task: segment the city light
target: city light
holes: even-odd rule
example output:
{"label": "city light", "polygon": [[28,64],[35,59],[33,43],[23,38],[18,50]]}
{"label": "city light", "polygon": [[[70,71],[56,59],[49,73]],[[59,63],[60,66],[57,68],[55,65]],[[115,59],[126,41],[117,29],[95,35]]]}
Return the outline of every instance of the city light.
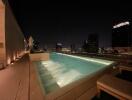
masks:
{"label": "city light", "polygon": [[114,29],[117,28],[127,25],[129,25],[131,23],[128,21],[124,22],[123,22],[113,26]]}

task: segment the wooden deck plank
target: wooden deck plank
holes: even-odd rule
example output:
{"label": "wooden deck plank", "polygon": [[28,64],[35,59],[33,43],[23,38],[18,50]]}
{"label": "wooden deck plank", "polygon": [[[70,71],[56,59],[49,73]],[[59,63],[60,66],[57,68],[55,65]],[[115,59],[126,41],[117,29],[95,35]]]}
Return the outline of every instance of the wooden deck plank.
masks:
{"label": "wooden deck plank", "polygon": [[14,65],[9,65],[6,69],[2,70],[0,70],[0,100],[28,100],[28,97],[29,93],[28,95],[29,90],[28,92],[29,84],[29,60],[28,55],[26,55],[18,61],[13,64]]}

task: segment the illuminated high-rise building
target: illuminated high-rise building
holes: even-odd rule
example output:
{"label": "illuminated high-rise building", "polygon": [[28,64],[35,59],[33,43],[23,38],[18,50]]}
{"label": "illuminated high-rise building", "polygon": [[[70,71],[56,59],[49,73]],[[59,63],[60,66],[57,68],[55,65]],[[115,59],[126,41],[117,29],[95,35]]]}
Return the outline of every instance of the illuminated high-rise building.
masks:
{"label": "illuminated high-rise building", "polygon": [[112,33],[112,47],[132,47],[132,27],[130,22],[126,21],[127,22],[122,22],[118,24],[113,26]]}
{"label": "illuminated high-rise building", "polygon": [[61,52],[62,50],[62,44],[60,43],[56,43],[56,50],[57,52]]}
{"label": "illuminated high-rise building", "polygon": [[93,53],[97,53],[98,51],[98,34],[90,34],[88,37],[88,52]]}

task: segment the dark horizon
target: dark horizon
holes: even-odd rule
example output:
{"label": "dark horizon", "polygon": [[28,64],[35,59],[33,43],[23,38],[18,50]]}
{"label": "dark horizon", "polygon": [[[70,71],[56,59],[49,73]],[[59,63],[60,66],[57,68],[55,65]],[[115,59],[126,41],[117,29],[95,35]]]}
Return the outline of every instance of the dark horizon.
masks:
{"label": "dark horizon", "polygon": [[88,35],[91,34],[98,34],[99,36],[99,46],[102,47],[111,47],[111,39],[112,25],[113,25],[121,21],[127,20],[131,21],[131,17],[130,10],[131,9],[130,4],[126,3],[122,3],[117,6],[116,4],[112,6],[100,4],[91,3],[87,4],[83,3],[53,3],[47,2],[43,3],[40,1],[36,2],[32,1],[20,0],[19,1],[15,0],[9,0],[16,18],[25,36],[26,37],[33,36],[34,40],[36,40],[40,42],[40,44],[45,44],[49,46],[55,46],[55,43],[60,42],[65,46],[69,46],[74,43],[78,46],[82,45],[84,40],[88,39]]}

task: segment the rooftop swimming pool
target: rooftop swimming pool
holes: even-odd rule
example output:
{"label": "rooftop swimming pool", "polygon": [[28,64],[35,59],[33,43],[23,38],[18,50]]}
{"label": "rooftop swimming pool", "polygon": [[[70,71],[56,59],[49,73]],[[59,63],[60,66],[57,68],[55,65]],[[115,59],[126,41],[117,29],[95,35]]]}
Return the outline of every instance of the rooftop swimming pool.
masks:
{"label": "rooftop swimming pool", "polygon": [[86,77],[88,77],[95,74],[97,72],[104,69],[113,63],[113,61],[104,60],[100,59],[91,58],[87,57],[83,57],[70,55],[59,53],[51,53],[50,56],[50,60],[48,61],[42,61],[34,62],[35,65],[37,69],[40,80],[42,84],[41,84],[44,89],[46,93],[47,94],[51,92],[57,90],[55,89],[61,88],[80,79]]}

